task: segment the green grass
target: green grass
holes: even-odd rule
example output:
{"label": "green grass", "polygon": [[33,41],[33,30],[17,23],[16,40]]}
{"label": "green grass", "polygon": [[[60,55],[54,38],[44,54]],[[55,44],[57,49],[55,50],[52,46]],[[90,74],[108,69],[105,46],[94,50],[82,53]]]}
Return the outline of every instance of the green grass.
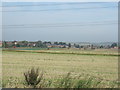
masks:
{"label": "green grass", "polygon": [[[10,84],[8,83],[14,84],[13,86],[17,85],[20,87],[25,87],[23,86],[24,78],[23,73],[27,70],[32,67],[39,67],[41,71],[45,72],[44,77],[49,81],[56,81],[56,80],[69,72],[72,72],[72,76],[75,77],[76,77],[82,74],[83,76],[83,77],[87,75],[103,79],[105,84],[102,85],[105,85],[100,87],[111,87],[111,85],[107,83],[110,82],[117,80],[118,72],[118,57],[116,56],[107,56],[89,55],[85,55],[67,54],[58,54],[40,53],[34,53],[30,51],[24,52],[19,52],[3,51],[2,59],[3,71],[3,85],[6,87],[11,87],[11,86],[7,84]],[[84,52],[99,53],[99,54],[103,52],[108,54],[111,53],[115,54],[118,52],[113,50],[107,51],[103,50],[89,51],[71,50],[73,49],[68,50],[62,49],[56,49],[54,50],[40,50],[36,51],[36,49],[34,52],[44,51],[55,52],[62,52],[66,53],[71,52]],[[15,79],[16,80],[18,80],[15,82],[13,81],[12,83],[10,82]],[[8,80],[12,77],[14,79],[10,80]],[[49,86],[52,87],[54,87],[54,85]],[[19,82],[18,84],[17,81]],[[80,83],[82,82],[77,82]]]}
{"label": "green grass", "polygon": [[84,50],[76,49],[72,49],[60,48],[62,49],[58,48],[59,49],[55,48],[50,48],[52,49],[48,50],[45,48],[40,49],[42,48],[24,48],[18,49],[20,48],[16,49],[3,49],[3,51],[19,52],[24,52],[37,53],[41,53],[56,54],[65,54],[80,55],[90,55],[94,56],[92,55],[99,56],[120,56],[118,53],[118,51],[113,49],[104,49],[90,50]]}

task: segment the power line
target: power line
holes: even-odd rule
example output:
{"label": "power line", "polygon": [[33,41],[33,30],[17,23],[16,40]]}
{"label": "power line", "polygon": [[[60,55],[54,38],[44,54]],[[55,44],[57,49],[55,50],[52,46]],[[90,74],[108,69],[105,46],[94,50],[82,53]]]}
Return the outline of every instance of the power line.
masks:
{"label": "power line", "polygon": [[67,5],[75,5],[88,4],[97,4],[95,2],[93,3],[89,2],[81,3],[76,2],[78,3],[45,3],[34,5],[18,5],[20,4],[16,5],[11,5],[13,6],[9,5],[5,5],[1,6],[0,7],[24,7],[37,6],[54,6]]}
{"label": "power line", "polygon": [[79,27],[83,26],[87,26],[100,25],[109,25],[118,24],[116,23],[100,23],[102,24],[98,23],[100,24],[95,23],[93,24],[70,24],[64,25],[66,24],[60,25],[43,25],[35,24],[31,25],[33,24],[29,25],[21,25],[17,26],[19,25],[15,25],[11,26],[13,25],[9,26],[3,26],[3,29],[7,29],[16,28],[44,28],[57,27],[71,27],[75,26]]}
{"label": "power line", "polygon": [[79,24],[83,23],[81,24],[86,23],[92,24],[96,23],[94,24],[99,23],[104,23],[102,22],[107,23],[119,22],[116,20],[108,20],[110,21],[105,21],[99,22],[101,21],[89,22],[78,22],[74,23],[76,22],[72,23],[74,22],[70,23],[71,22],[67,23],[48,23],[36,24],[17,24],[5,25],[0,25],[1,26],[18,26],[31,25],[59,25],[64,24],[65,25],[70,24],[68,25],[73,24]]}
{"label": "power line", "polygon": [[107,7],[95,7],[83,8],[72,8],[60,9],[48,9],[36,10],[16,10],[4,11],[0,11],[1,12],[32,12],[45,11],[57,11],[70,10],[75,10],[88,9],[95,9],[108,8],[116,8],[118,6],[109,6]]}
{"label": "power line", "polygon": [[[25,7],[38,6],[54,6],[67,5],[74,5],[72,4],[67,4],[63,3],[65,4],[45,4],[33,5],[20,5],[8,6],[4,5],[6,6],[0,6],[1,7]],[[77,3],[76,2],[76,4],[77,4]],[[80,3],[79,2],[79,4],[80,4]]]}
{"label": "power line", "polygon": [[[72,23],[48,23],[36,24],[18,24],[14,25],[16,24],[8,25],[1,25],[4,26],[18,26],[31,25],[55,25],[66,24],[64,25],[71,24],[78,24],[83,23],[81,24],[86,23],[92,24],[90,23],[94,24],[95,23],[102,23],[99,21],[100,22],[97,21],[95,22],[84,22],[74,23],[76,22]],[[107,23],[113,22],[111,23],[116,22],[118,21],[116,20],[110,20],[108,21],[101,21]]]}

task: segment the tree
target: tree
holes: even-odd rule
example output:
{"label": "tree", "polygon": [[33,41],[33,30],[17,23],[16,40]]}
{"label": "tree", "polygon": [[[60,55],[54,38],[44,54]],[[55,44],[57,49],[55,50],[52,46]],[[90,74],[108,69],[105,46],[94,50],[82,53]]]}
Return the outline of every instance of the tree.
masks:
{"label": "tree", "polygon": [[36,44],[37,47],[41,47],[42,48],[47,47],[46,44],[42,43],[42,41],[38,41]]}
{"label": "tree", "polygon": [[100,48],[104,48],[103,44],[102,46],[101,44]]}
{"label": "tree", "polygon": [[52,44],[50,41],[46,43]]}
{"label": "tree", "polygon": [[68,47],[71,48],[71,43],[70,44],[69,42]]}
{"label": "tree", "polygon": [[84,48],[84,46],[79,47],[82,48]]}
{"label": "tree", "polygon": [[113,43],[111,46],[111,48],[117,47],[117,43]]}
{"label": "tree", "polygon": [[22,45],[23,47],[27,47],[28,43],[28,41],[22,41]]}
{"label": "tree", "polygon": [[36,46],[38,47],[42,47],[42,41],[37,41]]}
{"label": "tree", "polygon": [[2,46],[2,47],[7,48],[8,48],[8,45],[6,41],[3,41]]}
{"label": "tree", "polygon": [[20,47],[20,44],[16,44],[16,47]]}
{"label": "tree", "polygon": [[54,42],[55,46],[56,45],[60,44],[58,42]]}
{"label": "tree", "polygon": [[74,46],[77,48],[80,48],[80,46],[78,45]]}

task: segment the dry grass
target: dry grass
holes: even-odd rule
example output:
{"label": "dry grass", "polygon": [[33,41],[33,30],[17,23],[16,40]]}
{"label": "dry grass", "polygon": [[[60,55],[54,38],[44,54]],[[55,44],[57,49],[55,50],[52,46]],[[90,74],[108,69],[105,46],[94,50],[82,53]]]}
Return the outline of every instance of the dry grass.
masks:
{"label": "dry grass", "polygon": [[[3,83],[8,83],[8,79],[11,77],[15,77],[22,81],[23,79],[24,81],[23,74],[26,70],[27,70],[32,67],[39,67],[41,71],[44,71],[45,73],[45,78],[50,80],[54,80],[71,71],[74,76],[78,76],[78,75],[83,73],[83,74],[87,75],[88,74],[91,76],[93,76],[104,79],[105,80],[112,81],[117,80],[118,72],[118,65],[117,67],[118,57],[116,56],[99,56],[85,55],[81,55],[63,54],[58,54],[40,53],[22,52],[17,52],[3,51],[3,57],[2,55],[3,63]],[[22,83],[20,84],[19,82],[20,87],[22,87]],[[10,86],[5,86],[8,87]],[[115,53],[117,53],[116,51]],[[65,53],[65,50],[64,51]]]}

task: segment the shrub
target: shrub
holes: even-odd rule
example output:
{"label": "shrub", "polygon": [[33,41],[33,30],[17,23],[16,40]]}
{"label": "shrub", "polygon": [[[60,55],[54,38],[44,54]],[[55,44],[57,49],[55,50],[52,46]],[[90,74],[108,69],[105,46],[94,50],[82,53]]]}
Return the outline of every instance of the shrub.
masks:
{"label": "shrub", "polygon": [[72,83],[72,79],[70,75],[72,73],[68,73],[67,75],[58,81],[58,85],[57,88],[71,88]]}
{"label": "shrub", "polygon": [[27,85],[33,86],[35,89],[37,85],[42,81],[43,77],[43,73],[42,72],[39,76],[39,68],[36,69],[32,68],[30,70],[24,73],[25,80],[27,83]]}
{"label": "shrub", "polygon": [[74,88],[98,88],[98,87],[102,81],[103,80],[96,79],[95,77],[89,76],[86,77],[85,75],[84,78],[80,78],[82,79],[78,78],[80,79],[76,80],[75,86],[74,84]]}

